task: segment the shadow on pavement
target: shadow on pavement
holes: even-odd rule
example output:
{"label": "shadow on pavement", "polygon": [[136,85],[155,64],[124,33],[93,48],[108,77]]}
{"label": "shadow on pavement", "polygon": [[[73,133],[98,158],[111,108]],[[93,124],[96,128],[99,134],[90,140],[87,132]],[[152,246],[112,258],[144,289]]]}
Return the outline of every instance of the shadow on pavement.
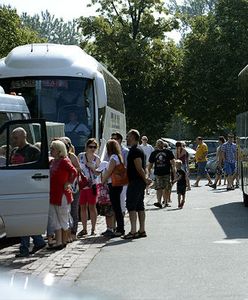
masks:
{"label": "shadow on pavement", "polygon": [[81,238],[77,240],[81,242],[81,243],[85,245],[97,243],[98,244],[102,244],[107,243],[105,242],[109,239],[103,236],[88,236],[90,237]]}
{"label": "shadow on pavement", "polygon": [[105,245],[104,246],[104,247],[113,246],[120,245],[132,242],[135,240],[131,239],[127,240],[123,239],[113,240],[112,239]]}
{"label": "shadow on pavement", "polygon": [[237,239],[248,238],[248,212],[247,208],[245,208],[242,202],[232,202],[234,203],[230,203],[222,205],[221,205],[211,208],[211,210],[225,233],[227,239]]}

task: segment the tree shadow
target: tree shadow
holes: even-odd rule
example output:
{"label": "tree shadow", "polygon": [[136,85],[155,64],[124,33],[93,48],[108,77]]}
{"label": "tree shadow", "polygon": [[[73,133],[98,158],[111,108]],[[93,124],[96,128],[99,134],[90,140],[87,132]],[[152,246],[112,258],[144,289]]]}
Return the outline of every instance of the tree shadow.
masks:
{"label": "tree shadow", "polygon": [[229,203],[211,208],[212,211],[217,220],[225,233],[227,239],[244,239],[248,238],[248,211],[244,206],[242,202],[231,202],[233,203]]}

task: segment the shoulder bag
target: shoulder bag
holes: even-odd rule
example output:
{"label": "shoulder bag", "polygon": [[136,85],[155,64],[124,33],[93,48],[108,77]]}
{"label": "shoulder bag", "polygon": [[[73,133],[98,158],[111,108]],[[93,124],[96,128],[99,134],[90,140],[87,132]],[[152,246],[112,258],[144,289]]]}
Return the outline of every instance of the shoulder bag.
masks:
{"label": "shoulder bag", "polygon": [[128,181],[127,170],[124,164],[125,163],[122,163],[119,157],[118,155],[119,160],[120,160],[120,164],[115,166],[115,167],[111,175],[112,186],[123,186],[128,184]]}

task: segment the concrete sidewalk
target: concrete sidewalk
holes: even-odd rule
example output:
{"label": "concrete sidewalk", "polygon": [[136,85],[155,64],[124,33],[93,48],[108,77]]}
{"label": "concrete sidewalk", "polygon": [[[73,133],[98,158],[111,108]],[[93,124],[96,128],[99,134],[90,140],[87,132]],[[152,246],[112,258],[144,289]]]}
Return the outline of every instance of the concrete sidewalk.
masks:
{"label": "concrete sidewalk", "polygon": [[[19,251],[19,244],[17,244],[4,248],[0,250],[0,268],[6,268],[11,275],[22,276],[30,276],[34,277],[39,281],[44,281],[47,275],[53,277],[54,284],[61,284],[69,286],[72,286],[81,274],[94,258],[106,244],[110,238],[101,237],[101,232],[106,231],[105,217],[99,216],[98,215],[96,227],[96,236],[91,236],[89,235],[85,237],[68,244],[63,250],[54,252],[49,251],[45,248],[26,258],[15,258],[15,254]],[[152,195],[146,197],[146,203],[154,196],[155,191],[152,191]],[[125,215],[125,222],[128,228],[129,221],[128,214]],[[79,223],[79,232],[82,228],[81,223]],[[88,228],[90,225],[90,220],[88,223]]]}
{"label": "concrete sidewalk", "polygon": [[96,230],[99,234],[95,236],[87,236],[84,238],[80,239],[68,244],[66,248],[60,251],[52,252],[45,248],[32,255],[27,258],[14,258],[19,249],[19,243],[0,250],[0,268],[7,268],[11,275],[22,275],[35,277],[39,280],[44,280],[47,275],[53,276],[55,284],[60,283],[68,285],[72,285],[74,281],[76,281],[80,274],[89,264],[98,253],[108,240],[100,235],[101,232],[105,230],[105,218],[99,216],[97,221]]}

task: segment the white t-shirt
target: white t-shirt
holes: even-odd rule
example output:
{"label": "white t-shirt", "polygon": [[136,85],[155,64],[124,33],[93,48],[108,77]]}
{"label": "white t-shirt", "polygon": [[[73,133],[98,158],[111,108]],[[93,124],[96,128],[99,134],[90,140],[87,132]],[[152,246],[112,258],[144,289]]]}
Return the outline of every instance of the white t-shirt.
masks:
{"label": "white t-shirt", "polygon": [[141,144],[140,146],[143,150],[145,154],[146,158],[146,164],[147,166],[149,162],[149,158],[151,154],[154,150],[154,148],[149,144],[145,145]]}

